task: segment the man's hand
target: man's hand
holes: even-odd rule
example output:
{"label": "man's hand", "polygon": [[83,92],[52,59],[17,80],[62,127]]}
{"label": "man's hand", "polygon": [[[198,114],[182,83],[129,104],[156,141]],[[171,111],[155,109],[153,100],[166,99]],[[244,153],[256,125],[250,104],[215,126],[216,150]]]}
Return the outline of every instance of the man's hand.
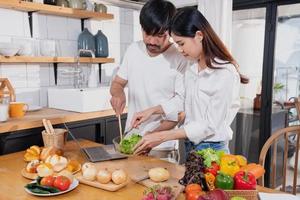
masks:
{"label": "man's hand", "polygon": [[124,88],[126,85],[128,81],[123,79],[118,76],[116,76],[112,82],[111,86],[110,91],[112,97],[110,101],[111,104],[117,116],[122,114],[126,104],[126,97],[124,92]]}
{"label": "man's hand", "polygon": [[124,92],[122,93],[117,96],[112,96],[112,97],[110,101],[111,104],[116,114],[116,115],[120,115],[122,114],[126,104],[126,97]]}

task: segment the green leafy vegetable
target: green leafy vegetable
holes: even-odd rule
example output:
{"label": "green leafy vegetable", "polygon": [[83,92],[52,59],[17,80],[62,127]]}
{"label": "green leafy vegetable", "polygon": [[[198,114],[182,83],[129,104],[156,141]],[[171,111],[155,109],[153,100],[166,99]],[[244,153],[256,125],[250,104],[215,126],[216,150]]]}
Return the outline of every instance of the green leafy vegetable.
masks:
{"label": "green leafy vegetable", "polygon": [[44,194],[55,193],[60,192],[60,190],[56,188],[48,186],[43,186],[35,182],[36,183],[31,183],[26,185],[25,188],[29,189],[31,192],[35,193]]}
{"label": "green leafy vegetable", "polygon": [[197,151],[197,155],[198,154],[204,159],[204,163],[205,167],[211,167],[211,163],[213,162],[217,162],[215,163],[220,164],[220,159],[225,153],[224,151],[220,150],[221,151],[216,151],[211,148],[206,148],[208,149],[205,149]]}
{"label": "green leafy vegetable", "polygon": [[36,180],[36,182],[30,183],[26,185],[25,184],[25,188],[26,188],[32,192],[34,193],[43,194],[57,193],[61,191],[60,190],[54,187],[40,185],[40,180],[41,182],[42,177],[38,177]]}
{"label": "green leafy vegetable", "polygon": [[133,149],[136,144],[142,139],[142,136],[141,136],[137,134],[132,134],[132,135],[124,139],[120,142],[120,152],[127,154],[133,154]]}

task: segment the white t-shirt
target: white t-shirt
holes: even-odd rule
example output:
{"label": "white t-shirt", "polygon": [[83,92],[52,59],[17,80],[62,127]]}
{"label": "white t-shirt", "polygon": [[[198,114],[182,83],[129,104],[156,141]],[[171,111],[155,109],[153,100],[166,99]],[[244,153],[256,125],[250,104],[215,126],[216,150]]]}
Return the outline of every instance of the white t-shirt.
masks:
{"label": "white t-shirt", "polygon": [[[232,139],[232,131],[230,126],[239,109],[240,105],[239,89],[240,85],[240,77],[234,65],[229,63],[227,64],[213,64],[214,67],[223,68],[221,69],[216,69],[206,68],[199,72],[198,69],[198,64],[194,64],[187,70],[184,77],[185,93],[185,111],[186,117],[183,127],[189,140],[196,144],[204,140],[207,141],[228,141]],[[220,63],[225,62],[219,59],[215,59]]]}
{"label": "white t-shirt", "polygon": [[[129,46],[124,56],[123,61],[117,74],[121,78],[128,81],[128,114],[125,131],[129,129],[133,114],[154,106],[161,105],[165,113],[165,116],[159,115],[153,115],[150,119],[139,126],[138,133],[142,135],[148,131],[152,131],[160,125],[160,121],[164,119],[175,121],[177,121],[178,113],[183,110],[183,95],[184,90],[183,85],[183,74],[189,62],[179,53],[174,45],[171,45],[165,52],[154,57],[150,57],[147,52],[146,47],[143,41],[135,42]],[[169,141],[158,146],[157,148],[171,147],[175,145],[175,141]]]}

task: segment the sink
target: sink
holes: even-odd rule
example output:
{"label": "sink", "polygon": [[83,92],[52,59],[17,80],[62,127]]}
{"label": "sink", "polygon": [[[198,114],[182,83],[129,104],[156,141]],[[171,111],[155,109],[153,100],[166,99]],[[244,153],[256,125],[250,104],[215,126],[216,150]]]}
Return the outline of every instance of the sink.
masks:
{"label": "sink", "polygon": [[50,108],[62,109],[65,110],[79,112],[89,112],[107,110],[112,108],[110,104],[110,100],[111,96],[109,91],[110,87],[108,86],[101,86],[103,87],[93,88],[48,88],[48,103]]}

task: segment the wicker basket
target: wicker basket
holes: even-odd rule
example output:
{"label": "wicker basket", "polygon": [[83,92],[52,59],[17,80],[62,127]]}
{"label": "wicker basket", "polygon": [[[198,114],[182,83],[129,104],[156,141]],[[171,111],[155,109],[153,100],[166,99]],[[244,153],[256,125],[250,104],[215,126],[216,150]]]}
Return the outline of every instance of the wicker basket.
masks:
{"label": "wicker basket", "polygon": [[247,200],[258,200],[258,191],[256,190],[225,190],[225,191],[229,196],[231,198],[235,196],[237,196],[245,198]]}
{"label": "wicker basket", "polygon": [[50,147],[52,146],[62,150],[64,149],[64,146],[66,142],[67,136],[67,130],[63,129],[54,129],[54,135],[53,133],[49,133],[44,130],[43,132],[42,130],[42,136],[45,148],[46,147]]}

